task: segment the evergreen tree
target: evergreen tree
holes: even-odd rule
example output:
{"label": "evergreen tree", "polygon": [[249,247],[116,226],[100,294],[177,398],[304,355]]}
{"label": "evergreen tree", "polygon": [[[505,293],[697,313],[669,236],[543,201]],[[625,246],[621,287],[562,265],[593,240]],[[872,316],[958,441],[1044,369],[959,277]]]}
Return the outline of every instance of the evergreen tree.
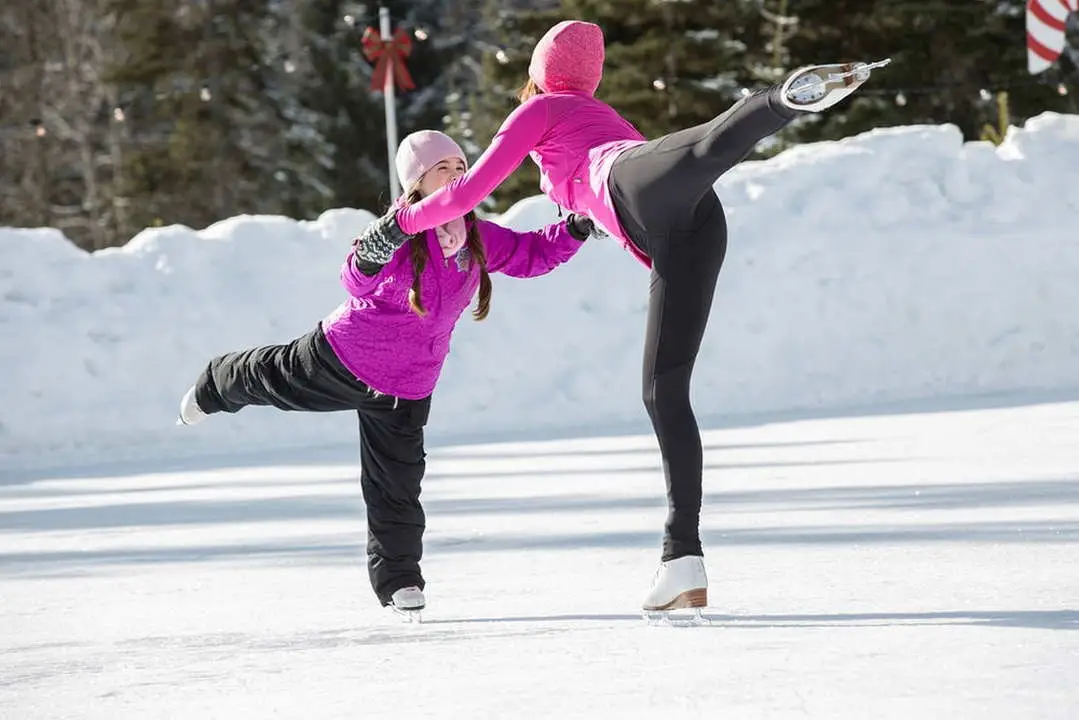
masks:
{"label": "evergreen tree", "polygon": [[755,68],[764,51],[760,33],[762,20],[753,3],[734,1],[719,3],[707,0],[633,0],[567,0],[563,4],[566,17],[580,17],[598,23],[604,30],[607,46],[606,73],[597,96],[614,106],[647,137],[657,137],[666,133],[709,121],[740,99],[744,87],[756,85]]}
{"label": "evergreen tree", "polygon": [[[489,0],[484,10],[485,24],[492,32],[492,43],[481,59],[481,83],[478,92],[472,96],[469,110],[453,117],[453,123],[448,131],[463,142],[467,152],[474,158],[482,153],[503,121],[519,104],[516,95],[528,78],[528,69],[532,48],[550,27],[565,18],[562,10],[513,10],[497,0]],[[527,160],[493,193],[493,199],[485,203],[483,209],[489,211],[503,211],[518,200],[538,193],[539,171],[531,160]]]}
{"label": "evergreen tree", "polygon": [[[366,27],[379,28],[378,7],[341,0],[307,0],[302,17],[304,36],[302,88],[299,92],[297,114],[303,117],[306,135],[317,140],[319,162],[307,180],[325,189],[327,206],[359,207],[378,212],[390,203],[387,145],[383,94],[370,86],[375,67],[364,58],[360,40]],[[442,33],[442,19],[448,0],[413,0],[382,3],[390,10],[392,30],[404,29],[412,39],[412,53],[405,61],[416,88],[410,91],[395,90],[398,139],[418,129],[442,128],[446,96],[450,91],[446,77],[460,45]]]}
{"label": "evergreen tree", "polygon": [[94,249],[112,244],[127,230],[126,212],[114,178],[120,141],[113,118],[113,91],[101,77],[112,51],[112,25],[101,0],[41,0],[31,3],[8,3],[0,6],[0,87],[0,224],[58,227],[83,248]]}
{"label": "evergreen tree", "polygon": [[483,149],[477,142],[472,126],[472,114],[475,101],[484,99],[483,66],[485,57],[497,51],[499,41],[496,28],[491,24],[490,0],[458,0],[447,4],[438,43],[452,48],[452,58],[444,73],[447,91],[445,102],[444,130],[455,138],[469,156],[477,156]]}
{"label": "evergreen tree", "polygon": [[315,141],[315,162],[309,167],[305,182],[321,188],[323,196],[322,207],[346,206],[375,210],[378,203],[385,203],[389,185],[386,164],[385,124],[380,98],[370,88],[371,70],[363,56],[360,36],[369,23],[377,27],[378,20],[361,14],[349,3],[338,0],[306,3],[301,13],[302,31],[302,64],[298,72],[303,82],[297,97],[297,121]]}
{"label": "evergreen tree", "polygon": [[[367,26],[378,28],[377,8],[339,0],[304,0],[298,4],[273,0],[213,0],[165,8],[150,0],[112,0],[127,57],[113,69],[111,79],[121,87],[131,108],[129,129],[137,135],[125,169],[129,194],[144,224],[180,222],[199,227],[238,213],[279,213],[300,218],[314,217],[327,208],[345,206],[378,210],[390,202],[383,94],[370,86],[374,68],[363,56],[361,36]],[[397,89],[396,105],[399,135],[441,125],[446,87],[440,80],[448,52],[423,39],[437,35],[441,0],[417,0],[413,2],[388,2],[394,29],[403,28],[414,38],[412,55],[405,61],[417,88],[408,92]]]}
{"label": "evergreen tree", "polygon": [[113,0],[111,10],[116,14],[118,37],[126,52],[110,73],[110,80],[118,86],[133,146],[123,170],[137,225],[180,222],[199,227],[238,213],[275,213],[283,209],[278,162],[285,154],[286,123],[275,109],[269,90],[275,71],[265,40],[276,28],[270,0],[215,0],[164,7],[150,0]]}
{"label": "evergreen tree", "polygon": [[[367,25],[378,26],[377,7],[344,0],[185,0],[164,4],[149,0],[44,0],[0,10],[0,25],[14,40],[0,49],[0,65],[5,83],[14,78],[16,91],[0,98],[3,149],[0,176],[11,181],[0,194],[0,213],[8,222],[59,225],[85,246],[122,243],[143,226],[175,222],[200,227],[237,213],[279,213],[310,219],[329,207],[348,206],[378,209],[389,201],[384,103],[381,92],[371,89],[372,66],[363,58],[360,37]],[[440,23],[454,4],[451,0],[389,1],[393,25],[413,33],[414,51],[406,63],[419,88],[397,94],[398,135],[442,125],[448,88],[446,73],[470,39],[468,32],[443,33]],[[63,61],[63,73],[47,69]]]}

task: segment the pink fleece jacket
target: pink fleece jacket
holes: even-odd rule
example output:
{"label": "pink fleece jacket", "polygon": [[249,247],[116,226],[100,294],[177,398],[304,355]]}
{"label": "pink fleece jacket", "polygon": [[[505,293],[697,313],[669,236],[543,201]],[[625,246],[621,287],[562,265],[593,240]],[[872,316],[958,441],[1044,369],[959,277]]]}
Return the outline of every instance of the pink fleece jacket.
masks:
{"label": "pink fleece jacket", "polygon": [[622,151],[645,142],[644,137],[612,108],[586,92],[565,91],[537,95],[519,106],[504,122],[485,152],[468,172],[421,201],[400,211],[397,216],[398,225],[407,233],[414,234],[442,224],[475,208],[530,155],[540,170],[542,191],[554,202],[575,212],[589,216],[613,234],[628,251],[647,267],[652,262],[630,242],[616,215],[607,182],[613,163]]}
{"label": "pink fleece jacket", "polygon": [[[338,358],[358,379],[379,392],[407,399],[420,399],[433,393],[448,353],[454,327],[477,293],[481,275],[466,248],[455,258],[443,258],[435,231],[425,233],[429,256],[421,278],[421,296],[428,315],[420,317],[407,304],[413,278],[409,243],[401,247],[379,273],[367,277],[356,268],[351,251],[342,266],[341,280],[350,297],[321,321],[323,332]],[[564,221],[533,232],[519,232],[479,219],[477,225],[486,255],[489,272],[524,278],[543,275],[570,259],[584,244],[569,234]],[[498,312],[497,295],[492,310]]]}

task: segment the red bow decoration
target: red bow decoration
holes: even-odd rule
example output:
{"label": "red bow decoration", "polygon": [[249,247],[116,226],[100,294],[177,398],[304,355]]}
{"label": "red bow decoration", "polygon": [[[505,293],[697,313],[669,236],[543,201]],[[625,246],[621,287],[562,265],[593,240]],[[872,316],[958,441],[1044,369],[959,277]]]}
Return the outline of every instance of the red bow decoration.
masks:
{"label": "red bow decoration", "polygon": [[383,40],[379,32],[372,27],[367,27],[361,39],[364,55],[370,61],[376,63],[372,79],[371,89],[377,91],[385,90],[386,73],[389,66],[389,62],[393,61],[393,77],[397,86],[403,90],[410,90],[416,87],[403,60],[410,55],[412,50],[412,42],[408,33],[401,29],[397,30],[390,41]]}

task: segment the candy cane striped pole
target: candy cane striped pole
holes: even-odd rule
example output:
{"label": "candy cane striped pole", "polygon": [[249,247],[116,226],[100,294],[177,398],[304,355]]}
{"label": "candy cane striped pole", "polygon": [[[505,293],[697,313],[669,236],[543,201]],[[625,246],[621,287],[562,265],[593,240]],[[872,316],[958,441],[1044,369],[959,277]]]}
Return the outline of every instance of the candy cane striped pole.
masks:
{"label": "candy cane striped pole", "polygon": [[1028,0],[1026,17],[1028,58],[1028,67],[1031,74],[1037,74],[1051,67],[1065,47],[1065,32],[1067,17],[1074,12],[1079,12],[1079,0]]}

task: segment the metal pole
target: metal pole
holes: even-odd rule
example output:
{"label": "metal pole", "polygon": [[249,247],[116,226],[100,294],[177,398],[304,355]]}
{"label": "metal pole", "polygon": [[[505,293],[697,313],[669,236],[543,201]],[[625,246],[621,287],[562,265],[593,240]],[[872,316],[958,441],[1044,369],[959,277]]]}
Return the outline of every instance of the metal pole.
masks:
{"label": "metal pole", "polygon": [[[401,193],[399,182],[396,172],[395,158],[398,141],[395,107],[395,93],[394,66],[392,62],[387,59],[387,71],[385,77],[384,92],[387,146],[391,199],[397,198]],[[379,7],[380,33],[384,43],[392,41],[390,10],[386,7]]]}

